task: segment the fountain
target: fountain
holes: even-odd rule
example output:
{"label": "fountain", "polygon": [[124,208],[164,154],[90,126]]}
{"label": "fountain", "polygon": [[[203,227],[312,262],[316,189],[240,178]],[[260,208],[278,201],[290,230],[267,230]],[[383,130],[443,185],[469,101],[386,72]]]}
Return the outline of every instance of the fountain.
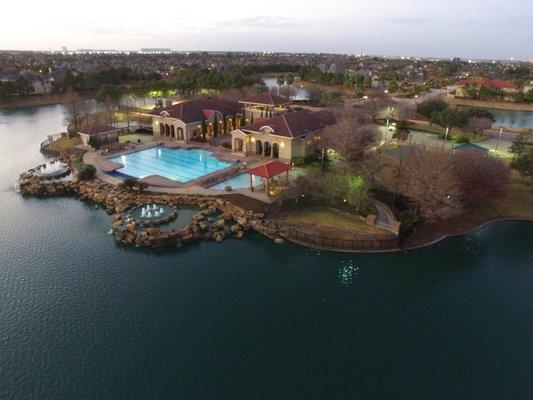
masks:
{"label": "fountain", "polygon": [[68,166],[64,163],[57,161],[52,161],[54,162],[49,162],[39,167],[37,167],[33,173],[35,177],[36,176],[41,179],[47,179],[58,178],[67,175],[70,171]]}

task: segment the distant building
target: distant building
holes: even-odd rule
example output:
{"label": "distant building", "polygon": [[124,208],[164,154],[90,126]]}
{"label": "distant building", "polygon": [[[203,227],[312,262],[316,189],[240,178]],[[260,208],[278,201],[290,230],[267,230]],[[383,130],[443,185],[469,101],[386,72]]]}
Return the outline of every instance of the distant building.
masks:
{"label": "distant building", "polygon": [[510,94],[516,92],[516,88],[511,82],[499,79],[477,78],[467,78],[469,79],[464,79],[458,82],[455,97],[467,97],[467,89],[469,86],[488,87],[495,89],[499,89],[506,93]]}
{"label": "distant building", "polygon": [[173,51],[169,48],[141,48],[141,53],[144,54],[171,54],[172,52]]}

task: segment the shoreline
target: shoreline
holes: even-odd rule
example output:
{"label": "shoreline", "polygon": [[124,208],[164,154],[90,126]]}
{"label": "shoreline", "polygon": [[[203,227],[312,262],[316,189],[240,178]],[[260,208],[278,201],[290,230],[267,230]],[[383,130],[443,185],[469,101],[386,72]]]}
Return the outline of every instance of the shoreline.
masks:
{"label": "shoreline", "polygon": [[459,106],[501,110],[507,111],[528,112],[533,112],[533,104],[523,103],[501,102],[482,101],[478,100],[461,99],[449,97],[445,97],[444,100],[452,106],[458,107]]}
{"label": "shoreline", "polygon": [[7,101],[0,101],[0,107],[5,109],[34,107],[51,105],[66,104],[75,100],[77,95],[78,97],[85,100],[90,100],[94,99],[95,91],[76,92],[67,92],[58,94],[46,95],[35,95],[27,97],[19,98]]}
{"label": "shoreline", "polygon": [[[117,221],[117,217],[133,206],[139,206],[147,202],[159,202],[176,206],[180,204],[197,204],[202,210],[202,205],[213,207],[240,223],[237,224],[243,232],[251,229],[271,239],[278,244],[282,243],[281,239],[306,247],[319,250],[343,253],[354,253],[363,254],[404,252],[431,246],[451,237],[466,235],[493,223],[509,221],[518,221],[533,222],[533,218],[525,216],[519,217],[501,217],[491,218],[458,230],[439,232],[439,226],[423,225],[421,230],[406,239],[404,246],[387,249],[378,249],[370,251],[366,249],[356,250],[349,250],[312,245],[293,239],[283,233],[283,227],[274,230],[270,227],[268,216],[238,205],[232,201],[217,197],[197,195],[180,195],[160,193],[153,193],[148,190],[143,194],[135,193],[122,189],[114,188],[114,198],[125,200],[118,203],[108,198],[110,185],[97,179],[90,181],[39,182],[33,179],[28,179],[21,187],[21,194],[46,197],[58,195],[73,194],[79,200],[91,200],[100,205],[110,214],[115,214],[113,224]],[[184,238],[186,242],[202,239],[201,231],[187,225],[186,229],[176,232],[176,236],[170,237],[173,248],[175,240]],[[154,231],[155,236],[149,238],[144,246],[151,247],[168,247],[168,244],[161,244],[161,238],[170,238],[164,232]],[[123,235],[129,232],[126,225],[120,227],[113,225],[112,229]],[[128,240],[124,240],[121,236],[119,241],[130,245],[136,243],[132,235]],[[137,231],[134,226],[132,234],[140,234],[146,236],[146,232]],[[427,234],[423,239],[419,236]],[[128,197],[127,201],[124,196]]]}
{"label": "shoreline", "polygon": [[393,253],[411,251],[432,246],[448,238],[466,235],[476,231],[494,223],[510,221],[523,222],[533,222],[533,218],[523,217],[501,217],[486,221],[477,226],[458,232],[443,233],[438,238],[432,238],[429,242],[391,249],[375,250],[371,251],[363,250],[347,250],[317,246],[310,246],[309,244],[289,238],[285,237],[286,240],[299,245],[313,249],[327,251],[345,253],[365,254],[386,253]]}

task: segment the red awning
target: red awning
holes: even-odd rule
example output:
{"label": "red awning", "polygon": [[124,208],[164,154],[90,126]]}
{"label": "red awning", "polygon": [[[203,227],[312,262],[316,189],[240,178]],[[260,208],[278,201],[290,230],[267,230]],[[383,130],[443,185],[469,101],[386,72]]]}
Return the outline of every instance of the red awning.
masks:
{"label": "red awning", "polygon": [[283,163],[276,161],[272,161],[267,164],[249,169],[248,172],[253,175],[259,176],[265,178],[270,178],[278,175],[284,172],[289,171],[292,167],[292,165]]}

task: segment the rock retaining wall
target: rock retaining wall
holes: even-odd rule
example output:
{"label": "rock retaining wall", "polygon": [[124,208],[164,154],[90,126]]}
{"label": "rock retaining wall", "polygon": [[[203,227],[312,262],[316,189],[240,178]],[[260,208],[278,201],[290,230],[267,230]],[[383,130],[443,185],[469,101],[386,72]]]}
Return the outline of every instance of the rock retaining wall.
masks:
{"label": "rock retaining wall", "polygon": [[[117,240],[126,244],[150,247],[176,246],[201,239],[221,242],[229,237],[242,238],[247,231],[254,230],[273,239],[278,243],[282,242],[279,230],[266,225],[264,214],[243,209],[228,201],[218,197],[205,197],[200,195],[140,193],[126,189],[122,189],[104,182],[97,178],[90,181],[84,181],[74,178],[68,181],[42,181],[27,171],[19,177],[19,187],[21,192],[27,195],[42,196],[73,195],[82,200],[91,200],[105,208],[108,214],[114,214],[113,218],[112,231]],[[122,216],[124,212],[133,208],[154,203],[161,203],[177,206],[181,204],[197,205],[200,210],[184,228],[165,231],[155,227],[142,227],[135,223],[126,223]]]}

